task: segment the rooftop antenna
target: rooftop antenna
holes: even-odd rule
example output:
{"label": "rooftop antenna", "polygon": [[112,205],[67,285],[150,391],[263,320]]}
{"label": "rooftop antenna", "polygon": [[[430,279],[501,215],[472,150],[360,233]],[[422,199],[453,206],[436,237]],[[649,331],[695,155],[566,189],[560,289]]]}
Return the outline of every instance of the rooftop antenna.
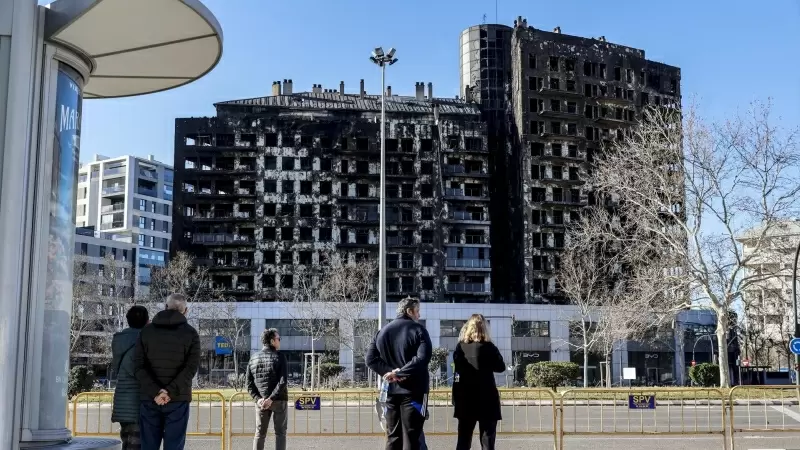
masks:
{"label": "rooftop antenna", "polygon": [[487,15],[484,12],[483,17],[483,24],[486,24]]}
{"label": "rooftop antenna", "polygon": [[498,0],[495,0],[495,6],[496,18],[495,23],[499,23],[498,20]]}

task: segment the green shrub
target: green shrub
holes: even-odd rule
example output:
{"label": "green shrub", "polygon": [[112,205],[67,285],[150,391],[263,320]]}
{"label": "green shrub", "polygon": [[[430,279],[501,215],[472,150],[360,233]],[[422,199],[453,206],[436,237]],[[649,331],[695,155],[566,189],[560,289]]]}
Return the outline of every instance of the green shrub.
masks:
{"label": "green shrub", "polygon": [[345,367],[334,363],[324,362],[319,365],[320,377],[323,382],[331,378],[339,376],[345,369]]}
{"label": "green shrub", "polygon": [[72,398],[79,393],[91,391],[95,380],[94,374],[92,370],[86,366],[75,366],[70,369],[68,384],[68,397]]}
{"label": "green shrub", "polygon": [[689,374],[691,380],[697,385],[707,387],[718,386],[720,383],[720,376],[719,367],[717,364],[709,363],[703,363],[690,367]]}
{"label": "green shrub", "polygon": [[558,362],[546,361],[526,365],[525,379],[529,387],[547,387],[555,390],[566,382],[578,378],[580,371],[580,366],[574,363],[568,362]]}

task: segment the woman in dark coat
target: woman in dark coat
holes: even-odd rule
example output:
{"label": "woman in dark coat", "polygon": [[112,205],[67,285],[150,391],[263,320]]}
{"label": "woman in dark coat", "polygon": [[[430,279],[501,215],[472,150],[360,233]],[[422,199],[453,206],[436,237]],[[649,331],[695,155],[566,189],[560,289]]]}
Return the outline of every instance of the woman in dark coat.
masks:
{"label": "woman in dark coat", "polygon": [[458,437],[456,450],[469,450],[475,425],[479,424],[481,448],[485,450],[494,450],[495,445],[497,421],[502,419],[499,393],[497,389],[494,374],[504,372],[506,368],[503,358],[496,346],[492,343],[487,321],[481,314],[473,314],[461,330],[459,341],[453,355],[454,371],[453,396],[454,416],[458,421]]}

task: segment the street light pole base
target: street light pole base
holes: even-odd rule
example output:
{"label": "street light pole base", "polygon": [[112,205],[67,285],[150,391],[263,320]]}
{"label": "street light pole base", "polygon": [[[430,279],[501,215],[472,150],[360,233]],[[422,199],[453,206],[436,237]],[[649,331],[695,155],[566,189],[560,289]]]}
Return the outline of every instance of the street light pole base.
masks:
{"label": "street light pole base", "polygon": [[22,449],[35,449],[58,450],[121,450],[121,443],[119,440],[106,438],[93,438],[74,438],[68,442],[60,444],[43,446],[36,446],[35,444],[29,443],[22,444],[19,448]]}

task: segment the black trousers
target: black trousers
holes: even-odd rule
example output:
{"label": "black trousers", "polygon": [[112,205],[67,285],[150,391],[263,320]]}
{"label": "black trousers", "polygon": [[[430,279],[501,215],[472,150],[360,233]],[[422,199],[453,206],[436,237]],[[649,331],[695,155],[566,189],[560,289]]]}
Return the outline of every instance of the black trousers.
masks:
{"label": "black trousers", "polygon": [[469,418],[458,420],[458,433],[456,450],[470,450],[471,446],[472,438],[476,422],[479,426],[481,450],[495,450],[497,420],[480,420]]}
{"label": "black trousers", "polygon": [[387,399],[386,408],[387,441],[386,450],[420,450],[420,437],[422,433],[425,419],[425,410],[427,406],[427,396],[416,397],[409,395],[392,395]]}

